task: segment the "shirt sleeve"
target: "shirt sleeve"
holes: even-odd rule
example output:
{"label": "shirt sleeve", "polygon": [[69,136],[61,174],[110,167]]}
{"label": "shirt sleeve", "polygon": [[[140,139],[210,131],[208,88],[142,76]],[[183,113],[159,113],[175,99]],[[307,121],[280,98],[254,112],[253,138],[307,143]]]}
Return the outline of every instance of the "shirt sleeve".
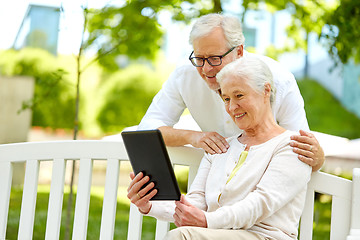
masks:
{"label": "shirt sleeve", "polygon": [[205,191],[207,179],[211,166],[211,155],[206,153],[205,154],[199,166],[198,171],[186,197],[189,202],[198,208],[206,212],[208,207],[207,207],[205,195]]}
{"label": "shirt sleeve", "polygon": [[307,184],[310,179],[311,169],[308,165],[298,160],[292,152],[291,147],[288,145],[276,153],[270,162],[268,167],[260,181],[257,185],[255,189],[242,200],[232,205],[223,206],[212,212],[206,212],[205,214],[209,228],[236,229],[247,229],[251,227],[256,223],[272,215],[291,201],[306,189]]}
{"label": "shirt sleeve", "polygon": [[155,129],[162,126],[172,126],[178,122],[181,115],[186,107],[181,94],[182,84],[182,79],[184,76],[183,72],[185,68],[179,67],[172,73],[167,81],[163,85],[162,89],[157,93],[143,118],[140,123],[138,127],[139,130],[151,129]]}
{"label": "shirt sleeve", "polygon": [[173,214],[175,213],[175,201],[152,201],[152,206],[147,216],[150,216],[158,219],[159,220],[170,222],[174,222]]}
{"label": "shirt sleeve", "polygon": [[[208,174],[210,167],[209,155],[205,154],[199,166],[197,174],[194,180],[186,197],[187,201],[188,201],[196,207],[206,212],[207,208],[205,197],[205,190],[206,182]],[[175,212],[175,201],[152,201],[152,206],[147,216],[151,216],[163,221],[174,222],[173,215]]]}
{"label": "shirt sleeve", "polygon": [[281,100],[281,103],[277,112],[276,119],[279,125],[288,130],[295,131],[304,130],[309,132],[309,128],[304,107],[304,101],[302,97],[299,89],[295,79],[292,75],[288,77],[293,79],[290,79],[288,88]]}

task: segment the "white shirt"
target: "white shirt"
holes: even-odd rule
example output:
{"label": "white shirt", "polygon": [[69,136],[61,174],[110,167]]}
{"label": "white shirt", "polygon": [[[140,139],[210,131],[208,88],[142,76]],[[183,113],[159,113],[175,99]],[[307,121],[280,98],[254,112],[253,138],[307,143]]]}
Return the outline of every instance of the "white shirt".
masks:
{"label": "white shirt", "polygon": [[[177,68],[170,76],[153,100],[145,115],[139,125],[138,129],[154,129],[163,126],[172,126],[177,123],[184,110],[187,108],[202,131],[214,131],[225,137],[229,137],[241,132],[227,113],[223,102],[220,96],[214,91],[209,88],[207,84],[201,77],[194,66],[190,63]],[[309,129],[304,108],[304,103],[293,74],[281,67],[279,63],[270,58],[246,52],[244,52],[245,56],[250,55],[257,56],[266,63],[272,72],[276,93],[275,101],[272,107],[274,117],[279,124],[286,129],[296,131],[302,129],[308,131]]]}
{"label": "white shirt", "polygon": [[[290,136],[297,133],[290,131],[286,131],[262,144],[250,147],[246,160],[233,178],[226,184],[228,178],[239,159],[241,152],[247,147],[238,141],[237,136],[227,139],[231,146],[226,153],[211,155],[206,153],[200,164],[197,174],[186,198],[192,204],[205,212],[208,228],[223,229],[245,229],[255,232],[271,239],[284,240],[297,239],[298,225],[305,201],[306,188],[311,175],[311,167],[297,159],[297,155],[292,150],[290,146]],[[172,216],[175,208],[174,201],[153,201],[149,215],[165,221],[174,221]]]}

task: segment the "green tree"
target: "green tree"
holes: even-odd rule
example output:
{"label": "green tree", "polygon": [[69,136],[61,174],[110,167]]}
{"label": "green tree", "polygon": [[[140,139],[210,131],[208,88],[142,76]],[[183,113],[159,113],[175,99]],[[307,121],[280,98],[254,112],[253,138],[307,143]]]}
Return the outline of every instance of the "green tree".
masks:
{"label": "green tree", "polygon": [[28,108],[32,108],[32,124],[35,126],[39,126],[57,128],[72,128],[75,97],[71,93],[73,87],[70,81],[69,82],[68,72],[60,66],[58,59],[43,49],[25,48],[19,51],[11,49],[0,52],[0,74],[7,76],[14,76],[18,75],[23,76],[32,76],[35,80],[35,87],[34,98],[23,103],[22,109],[17,109],[20,111]]}
{"label": "green tree", "polygon": [[304,50],[305,54],[305,65],[304,74],[306,77],[308,70],[308,61],[309,37],[311,33],[315,34],[320,37],[323,29],[327,22],[327,16],[332,13],[337,6],[337,4],[324,0],[315,1],[309,0],[300,1],[296,0],[291,0],[287,1],[281,0],[265,0],[261,1],[253,0],[246,0],[242,3],[244,8],[243,19],[248,9],[257,10],[263,8],[272,13],[286,9],[291,15],[291,20],[286,30],[288,38],[284,46],[279,49],[275,49],[271,45],[268,50],[276,53],[274,54],[267,54],[275,58],[282,53],[287,52],[296,51],[300,49]]}
{"label": "green tree", "polygon": [[322,0],[315,1],[309,0],[299,1],[301,0],[244,0],[243,3],[244,10],[243,17],[248,9],[257,9],[261,8],[262,4],[266,5],[269,11],[279,11],[287,8],[291,15],[291,22],[287,28],[287,32],[289,40],[288,44],[281,49],[277,49],[278,53],[303,49],[307,54],[308,48],[308,38],[310,33],[316,34],[320,40],[326,40],[322,41],[330,54],[337,62],[347,63],[351,58],[356,62],[360,62],[360,31],[358,27],[360,20],[360,1],[344,0],[336,0],[332,1]]}
{"label": "green tree", "polygon": [[331,55],[338,59],[343,63],[347,63],[350,59],[354,59],[356,62],[360,62],[360,29],[358,28],[360,21],[360,1],[345,0],[341,0],[336,10],[326,15],[326,20],[330,30],[324,29],[322,36],[328,40],[328,48]]}
{"label": "green tree", "polygon": [[[185,1],[175,0],[158,0],[136,1],[129,0],[119,7],[107,6],[99,10],[92,9],[88,27],[89,37],[85,45],[97,47],[98,57],[107,54],[107,57],[100,59],[100,63],[108,69],[118,68],[117,59],[120,55],[124,55],[131,59],[145,58],[153,59],[162,45],[162,39],[164,31],[159,24],[159,14],[163,11],[171,12],[173,20],[188,23],[193,19],[205,14],[213,12],[222,12],[222,4],[231,1],[209,0],[189,0]],[[274,53],[273,58],[282,53],[302,49],[307,53],[309,35],[314,34],[321,39],[325,39],[327,49],[334,57],[338,57],[344,63],[353,58],[358,62],[360,58],[360,37],[360,31],[357,27],[360,20],[360,2],[348,0],[320,0],[316,1],[310,0],[242,0],[243,11],[238,13],[243,21],[248,10],[260,10],[265,9],[273,13],[286,9],[291,15],[291,20],[287,29],[288,41],[281,49],[270,48]]]}
{"label": "green tree", "polygon": [[117,62],[118,56],[125,56],[130,59],[136,59],[143,58],[153,60],[156,56],[156,54],[163,44],[163,36],[164,32],[159,23],[159,14],[163,11],[171,11],[174,20],[188,22],[192,19],[204,14],[211,12],[222,12],[220,0],[208,0],[204,1],[194,0],[183,1],[179,0],[149,0],[145,1],[126,1],[121,7],[107,6],[101,9],[89,9],[89,20],[87,28],[89,36],[84,45],[85,48],[94,47],[97,49],[97,58],[102,66],[109,70],[113,70],[119,68]]}

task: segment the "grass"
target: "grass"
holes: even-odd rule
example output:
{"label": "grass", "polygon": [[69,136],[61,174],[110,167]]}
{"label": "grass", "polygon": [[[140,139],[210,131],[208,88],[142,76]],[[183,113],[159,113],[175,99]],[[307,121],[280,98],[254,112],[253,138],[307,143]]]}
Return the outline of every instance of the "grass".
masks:
{"label": "grass", "polygon": [[[315,203],[314,231],[313,240],[318,240],[329,239],[331,207],[331,200],[325,195],[319,195]],[[88,227],[87,238],[88,240],[99,239],[100,231],[100,222],[102,210],[102,199],[101,194],[104,190],[101,188],[92,187],[92,192],[90,200],[90,207]],[[45,238],[45,233],[46,223],[49,192],[49,186],[39,186],[37,198],[36,213],[34,223],[33,239],[36,240]],[[22,193],[22,189],[18,188],[12,188],[11,195],[8,222],[6,239],[10,240],[17,239]],[[129,206],[129,202],[122,198],[118,199],[115,223],[114,239],[125,240],[127,236]],[[149,240],[154,239],[155,233],[155,228],[156,224],[154,219],[150,217],[144,217],[142,237],[143,240]],[[60,233],[60,239],[64,239],[65,233],[65,221],[68,192],[65,191],[63,204],[62,221]],[[126,189],[119,189],[120,196],[127,196],[122,193]],[[175,227],[172,223],[171,228]]]}
{"label": "grass", "polygon": [[306,112],[309,125],[311,130],[352,139],[360,138],[360,119],[354,114],[345,109],[337,99],[317,82],[308,79],[298,81],[299,88],[304,99]]}
{"label": "grass", "polygon": [[[102,205],[103,201],[101,196],[103,192],[103,188],[92,187],[89,216],[87,238],[88,240],[99,239],[100,231],[100,225],[102,210]],[[49,193],[49,186],[39,186],[35,214],[33,237],[34,240],[45,238],[45,234]],[[22,195],[22,188],[13,188],[11,192],[9,214],[6,239],[10,240],[17,239]],[[115,223],[114,239],[127,239],[128,218],[129,210],[129,202],[122,198],[118,199]],[[155,220],[149,217],[145,217],[143,225],[144,227],[143,239],[154,239],[155,229]],[[62,220],[60,232],[60,239],[64,239],[65,235],[65,230],[66,212],[68,196],[69,196],[68,191],[65,190],[63,205]],[[127,195],[122,193],[126,189],[118,189],[122,197]],[[72,231],[73,214],[72,212],[70,233]],[[74,209],[75,202],[74,200],[73,207]]]}

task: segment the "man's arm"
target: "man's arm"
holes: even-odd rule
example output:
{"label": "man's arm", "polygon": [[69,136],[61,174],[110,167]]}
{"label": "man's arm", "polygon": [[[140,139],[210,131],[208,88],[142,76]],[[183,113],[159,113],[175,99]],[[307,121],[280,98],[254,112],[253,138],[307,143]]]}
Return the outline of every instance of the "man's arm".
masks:
{"label": "man's arm", "polygon": [[186,108],[186,104],[184,102],[183,97],[181,93],[183,86],[182,87],[183,72],[182,67],[175,69],[168,79],[163,85],[160,91],[156,94],[151,103],[146,113],[138,126],[138,130],[154,129],[158,128],[162,126],[172,126],[178,122],[181,115]]}
{"label": "man's arm", "polygon": [[[191,65],[189,70],[188,66],[183,66],[178,68],[172,73],[167,81],[159,92],[154,98],[150,106],[138,127],[139,130],[152,129],[158,128],[162,133],[166,146],[182,146],[188,144],[198,148],[203,148],[205,151],[213,154],[218,153],[226,152],[228,145],[224,137],[215,132],[206,132],[178,129],[174,129],[173,127],[178,121],[185,108],[187,108],[184,97],[188,92],[190,85],[185,81],[194,77],[199,77],[197,72]],[[196,100],[195,95],[193,100]]]}
{"label": "man's arm", "polygon": [[189,130],[179,129],[175,129],[172,127],[167,126],[163,126],[158,128],[161,132],[165,143],[168,146],[181,146],[189,144],[195,147],[204,149],[207,152],[211,154],[222,153],[226,152],[229,147],[229,145],[225,138],[219,134],[215,132],[204,132]]}

